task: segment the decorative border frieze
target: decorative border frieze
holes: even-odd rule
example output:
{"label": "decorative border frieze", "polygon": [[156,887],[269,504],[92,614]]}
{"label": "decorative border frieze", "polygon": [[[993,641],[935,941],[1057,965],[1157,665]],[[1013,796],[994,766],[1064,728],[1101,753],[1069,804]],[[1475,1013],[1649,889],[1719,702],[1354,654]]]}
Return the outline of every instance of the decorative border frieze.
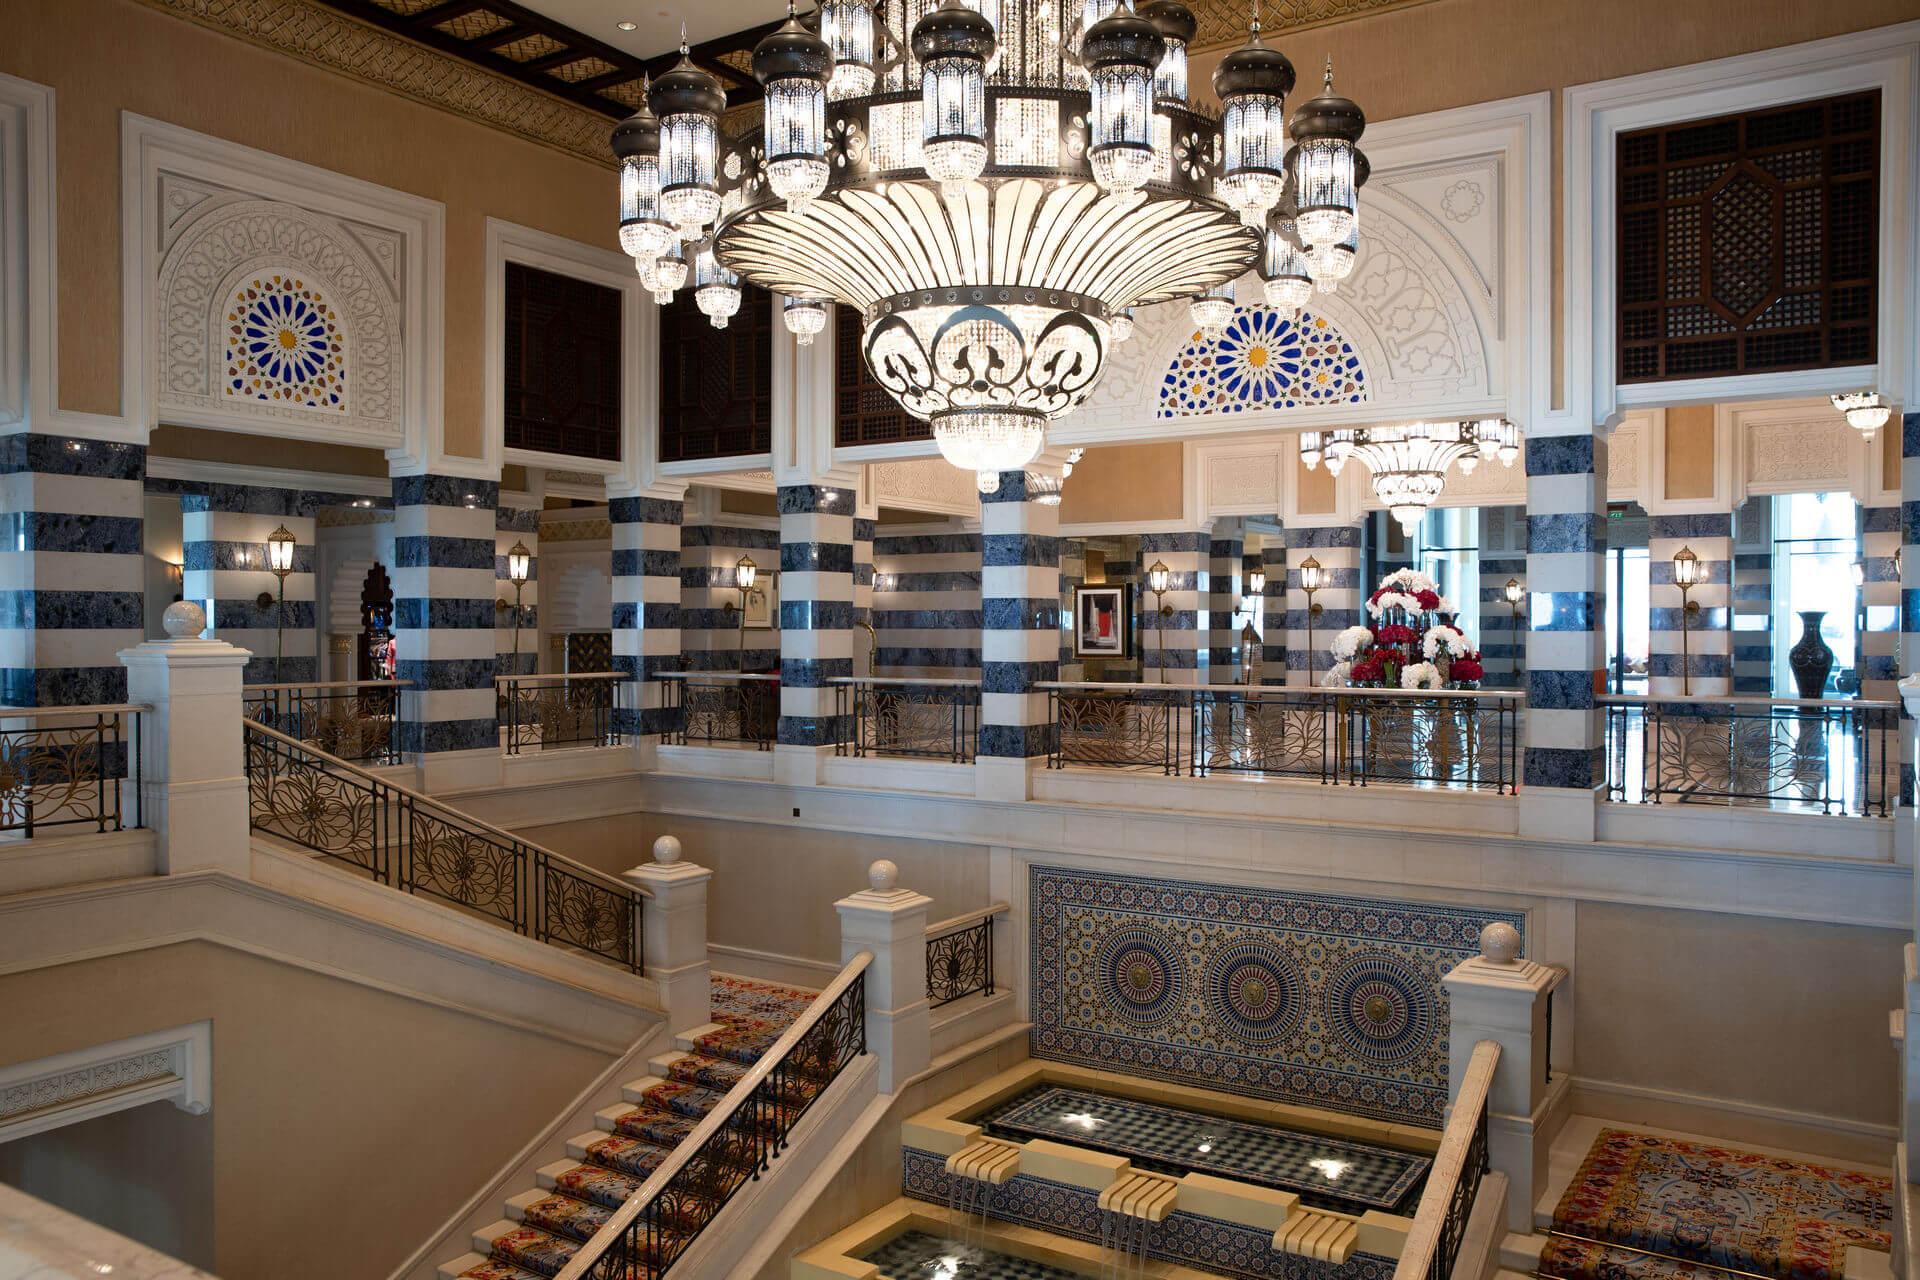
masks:
{"label": "decorative border frieze", "polygon": [[206,1114],[211,1104],[211,1021],[204,1020],[188,1025],[0,1068],[0,1142],[10,1141],[156,1101],[168,1101],[192,1115]]}

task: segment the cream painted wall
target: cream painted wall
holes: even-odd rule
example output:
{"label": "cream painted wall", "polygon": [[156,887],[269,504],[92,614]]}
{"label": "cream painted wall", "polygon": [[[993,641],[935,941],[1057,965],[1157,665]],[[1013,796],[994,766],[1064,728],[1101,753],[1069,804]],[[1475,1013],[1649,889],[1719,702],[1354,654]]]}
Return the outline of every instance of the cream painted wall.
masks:
{"label": "cream painted wall", "polygon": [[1711,405],[1674,406],[1666,411],[1664,436],[1665,498],[1669,500],[1711,498],[1715,490],[1715,407]]}
{"label": "cream painted wall", "polygon": [[1178,442],[1089,449],[1063,488],[1059,517],[1062,524],[1171,520],[1182,516],[1183,450]]}
{"label": "cream painted wall", "polygon": [[[108,1117],[103,1134],[55,1135],[17,1163],[0,1164],[0,1176],[90,1217],[127,1211],[134,1225],[177,1219],[190,1246],[208,1185],[195,1175],[196,1142],[211,1147],[212,1250],[203,1262],[228,1280],[326,1280],[383,1275],[403,1259],[609,1063],[606,1055],[210,943],[188,943],[0,977],[0,1003],[9,1021],[0,1064],[26,1061],[208,1018],[213,1020],[213,1104],[209,1113],[187,1125]],[[179,1179],[152,1177],[161,1156],[150,1144],[188,1134]],[[118,1186],[123,1161],[137,1186]],[[79,1173],[84,1164],[98,1170],[98,1182]],[[162,1248],[159,1238],[128,1231]]]}
{"label": "cream painted wall", "polygon": [[1579,905],[1573,984],[1577,1032],[1575,1073],[1578,1077],[1890,1126],[1898,1119],[1897,1060],[1887,1040],[1887,1011],[1901,1004],[1901,932],[1774,919],[1586,902]]}

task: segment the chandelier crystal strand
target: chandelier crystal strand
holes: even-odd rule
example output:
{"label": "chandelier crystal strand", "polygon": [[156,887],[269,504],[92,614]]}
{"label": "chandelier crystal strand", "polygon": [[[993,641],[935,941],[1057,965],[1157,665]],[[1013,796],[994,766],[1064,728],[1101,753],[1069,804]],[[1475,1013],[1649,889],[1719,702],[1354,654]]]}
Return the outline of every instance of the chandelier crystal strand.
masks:
{"label": "chandelier crystal strand", "polygon": [[1309,263],[1292,239],[1293,229],[1291,222],[1273,220],[1268,226],[1261,272],[1267,305],[1273,309],[1295,314],[1306,305],[1313,293],[1314,282]]}
{"label": "chandelier crystal strand", "polygon": [[620,123],[612,133],[612,150],[620,162],[619,205],[619,238],[622,249],[638,263],[649,263],[665,250],[674,233],[674,227],[660,213],[661,180],[659,163],[660,141],[659,122],[645,105]]}
{"label": "chandelier crystal strand", "polygon": [[952,199],[983,172],[988,158],[985,84],[986,65],[996,46],[992,25],[962,0],[946,0],[915,23],[910,46],[922,69],[922,156],[927,175],[941,184],[943,194]]}
{"label": "chandelier crystal strand", "polygon": [[1355,265],[1358,243],[1358,229],[1356,224],[1345,240],[1338,243],[1316,246],[1308,253],[1307,260],[1317,290],[1322,293],[1334,293],[1340,283],[1351,275]]}
{"label": "chandelier crystal strand", "polygon": [[783,320],[788,331],[795,335],[797,346],[810,346],[817,335],[824,330],[827,317],[826,306],[823,300],[803,297],[787,297],[783,303]]}
{"label": "chandelier crystal strand", "polygon": [[1292,120],[1291,174],[1298,209],[1297,227],[1303,243],[1318,247],[1357,242],[1358,188],[1366,181],[1366,162],[1357,145],[1365,129],[1365,117],[1355,102],[1334,93],[1331,57],[1325,67],[1323,94],[1302,105]]}
{"label": "chandelier crystal strand", "polygon": [[873,93],[875,83],[875,34],[877,22],[872,0],[828,0],[821,8],[821,36],[829,46],[833,67],[827,88],[829,99],[836,102]]}
{"label": "chandelier crystal strand", "polygon": [[654,264],[651,287],[656,305],[665,306],[671,302],[673,294],[686,284],[688,269],[685,259],[683,243],[676,239]]}
{"label": "chandelier crystal strand", "polygon": [[682,241],[701,240],[707,225],[714,222],[721,213],[721,197],[717,181],[718,119],[726,104],[719,80],[692,63],[683,30],[679,63],[653,83],[648,103],[660,123],[661,215],[677,227]]}
{"label": "chandelier crystal strand", "polygon": [[694,266],[695,304],[717,330],[726,328],[730,318],[739,311],[742,296],[737,275],[718,263],[711,241],[701,244]]}
{"label": "chandelier crystal strand", "polygon": [[1165,53],[1165,43],[1157,27],[1123,3],[1089,29],[1083,42],[1082,60],[1091,78],[1092,112],[1089,157],[1094,178],[1102,188],[1120,197],[1130,197],[1147,182],[1157,166],[1152,137],[1154,71]]}
{"label": "chandelier crystal strand", "polygon": [[1287,141],[1284,99],[1295,83],[1295,71],[1287,57],[1262,41],[1257,0],[1247,42],[1224,56],[1214,72],[1213,85],[1222,105],[1222,137],[1225,150],[1224,171],[1215,188],[1249,226],[1260,226],[1285,192]]}
{"label": "chandelier crystal strand", "polygon": [[793,3],[789,0],[787,20],[755,46],[752,69],[765,90],[763,135],[769,187],[797,213],[809,202],[825,191],[830,171],[826,158],[825,117],[827,86],[834,65],[828,43],[812,33],[796,19]]}
{"label": "chandelier crystal strand", "polygon": [[1188,50],[1197,31],[1197,21],[1189,8],[1178,0],[1150,0],[1139,9],[1141,16],[1154,23],[1163,38],[1165,52],[1155,71],[1154,96],[1158,100],[1184,105],[1188,94]]}

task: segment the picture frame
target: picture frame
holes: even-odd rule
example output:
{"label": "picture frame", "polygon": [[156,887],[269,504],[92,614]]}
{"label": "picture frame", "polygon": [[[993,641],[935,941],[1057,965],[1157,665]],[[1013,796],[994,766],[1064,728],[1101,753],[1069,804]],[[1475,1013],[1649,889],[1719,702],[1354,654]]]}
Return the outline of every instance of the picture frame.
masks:
{"label": "picture frame", "polygon": [[1127,659],[1133,657],[1133,632],[1132,583],[1075,586],[1073,601],[1073,652],[1076,658]]}
{"label": "picture frame", "polygon": [[744,627],[748,630],[775,630],[778,611],[778,574],[762,573],[758,577],[753,588],[746,592],[744,611]]}

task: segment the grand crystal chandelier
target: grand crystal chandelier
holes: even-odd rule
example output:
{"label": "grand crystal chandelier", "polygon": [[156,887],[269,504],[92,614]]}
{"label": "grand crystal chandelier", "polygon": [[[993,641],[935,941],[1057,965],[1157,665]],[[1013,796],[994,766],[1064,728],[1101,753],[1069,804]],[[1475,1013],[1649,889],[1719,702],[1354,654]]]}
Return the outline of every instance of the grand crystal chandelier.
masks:
{"label": "grand crystal chandelier", "polygon": [[1496,458],[1507,468],[1519,457],[1521,436],[1516,424],[1504,419],[1434,423],[1418,422],[1402,426],[1372,427],[1301,433],[1300,456],[1309,470],[1324,462],[1336,477],[1350,459],[1357,459],[1368,468],[1373,492],[1410,534],[1443,492],[1446,472],[1457,463],[1463,475],[1470,474],[1483,459]]}
{"label": "grand crystal chandelier", "polygon": [[863,352],[874,377],[911,414],[930,421],[941,455],[991,489],[999,472],[1024,469],[1044,448],[1047,424],[1081,404],[1100,378],[1111,347],[1131,333],[1137,307],[1188,301],[1195,325],[1214,330],[1232,317],[1234,279],[1258,265],[1268,305],[1296,307],[1349,274],[1358,242],[1358,190],[1367,177],[1361,109],[1333,93],[1330,65],[1322,94],[1285,116],[1295,69],[1261,38],[1256,8],[1247,43],[1224,57],[1213,78],[1223,111],[1218,121],[1187,101],[1187,51],[1197,24],[1177,0],[1018,0],[829,0],[807,21],[793,13],[754,49],[753,71],[765,90],[763,127],[731,140],[719,129],[725,98],[719,82],[687,57],[650,85],[647,106],[615,128],[622,244],[658,300],[692,280],[699,308],[720,326],[739,309],[741,279],[782,295],[785,323],[803,345],[824,329],[828,302],[860,313]]}

